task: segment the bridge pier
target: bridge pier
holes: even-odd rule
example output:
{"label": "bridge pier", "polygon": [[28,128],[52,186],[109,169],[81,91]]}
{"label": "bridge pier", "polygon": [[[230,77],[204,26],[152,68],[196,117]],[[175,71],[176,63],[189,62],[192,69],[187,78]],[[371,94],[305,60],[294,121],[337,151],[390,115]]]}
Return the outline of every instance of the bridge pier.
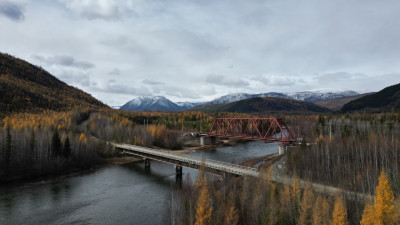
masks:
{"label": "bridge pier", "polygon": [[150,167],[150,159],[146,158],[144,159],[145,167],[148,168]]}
{"label": "bridge pier", "polygon": [[176,175],[177,176],[182,176],[182,167],[181,166],[175,165]]}

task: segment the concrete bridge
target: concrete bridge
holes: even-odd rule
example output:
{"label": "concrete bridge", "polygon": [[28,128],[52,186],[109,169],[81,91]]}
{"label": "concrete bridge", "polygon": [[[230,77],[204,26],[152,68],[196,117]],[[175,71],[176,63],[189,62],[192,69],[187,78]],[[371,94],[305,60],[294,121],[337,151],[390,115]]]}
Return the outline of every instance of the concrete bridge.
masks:
{"label": "concrete bridge", "polygon": [[140,146],[125,144],[110,143],[111,145],[120,150],[125,154],[133,155],[144,158],[146,167],[150,167],[150,159],[172,164],[175,165],[177,177],[182,175],[182,167],[185,167],[195,169],[202,169],[207,172],[222,176],[225,176],[225,174],[230,174],[243,176],[244,175],[258,177],[259,175],[257,169],[251,167],[247,167],[235,164],[212,160],[206,159],[185,155],[168,152]]}

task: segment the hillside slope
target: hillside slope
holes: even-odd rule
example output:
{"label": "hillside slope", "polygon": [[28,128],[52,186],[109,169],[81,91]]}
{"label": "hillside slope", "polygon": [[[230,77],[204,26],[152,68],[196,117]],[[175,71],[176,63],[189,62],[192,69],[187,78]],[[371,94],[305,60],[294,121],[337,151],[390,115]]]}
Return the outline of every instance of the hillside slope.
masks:
{"label": "hillside slope", "polygon": [[316,105],[314,104],[296,100],[280,98],[276,98],[264,97],[265,98],[255,97],[257,98],[246,99],[226,104],[220,105],[210,105],[200,110],[202,111],[211,113],[220,112],[226,112],[249,113],[262,113],[260,112],[271,113],[277,112],[284,113],[317,113],[329,112],[330,110]]}
{"label": "hillside slope", "polygon": [[338,111],[346,104],[352,101],[363,97],[374,93],[368,93],[366,94],[362,94],[354,96],[338,98],[322,100],[320,101],[314,102],[315,104],[329,109],[334,111]]}
{"label": "hillside slope", "polygon": [[0,52],[0,113],[17,112],[26,112],[39,111],[49,109],[58,111],[81,107],[108,107],[90,95],[61,81],[46,71],[25,61]]}
{"label": "hillside slope", "polygon": [[374,94],[368,95],[350,102],[344,105],[341,112],[364,111],[385,111],[396,110],[400,109],[400,83],[392,86],[387,87],[380,91]]}

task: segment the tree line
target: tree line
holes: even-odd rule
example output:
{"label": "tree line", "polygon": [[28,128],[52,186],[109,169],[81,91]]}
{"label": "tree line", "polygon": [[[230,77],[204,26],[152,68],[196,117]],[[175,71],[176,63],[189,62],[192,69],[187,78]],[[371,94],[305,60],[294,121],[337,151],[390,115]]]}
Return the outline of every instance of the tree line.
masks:
{"label": "tree line", "polygon": [[[352,202],[346,198],[341,191],[332,195],[314,192],[309,182],[303,189],[298,178],[294,178],[290,185],[275,184],[266,179],[247,177],[226,179],[222,181],[216,181],[207,176],[201,171],[198,176],[196,182],[193,184],[189,175],[186,176],[181,189],[172,191],[168,203],[164,220],[165,224],[209,225],[213,224],[230,225],[248,224],[261,225],[291,224],[296,225],[346,225],[350,224],[373,225],[380,224],[391,225],[400,224],[400,201],[394,195],[385,172],[381,171],[375,193],[372,202]],[[354,204],[360,204],[360,215],[354,215]]]}

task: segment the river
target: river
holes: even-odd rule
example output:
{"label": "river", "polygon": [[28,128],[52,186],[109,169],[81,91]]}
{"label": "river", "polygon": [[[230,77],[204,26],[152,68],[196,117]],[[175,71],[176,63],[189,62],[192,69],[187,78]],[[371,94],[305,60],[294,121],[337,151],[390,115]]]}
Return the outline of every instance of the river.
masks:
{"label": "river", "polygon": [[[55,178],[49,178],[32,182],[24,182],[0,185],[0,224],[33,224],[37,225],[48,224],[133,224],[149,225],[162,224],[166,212],[167,198],[172,188],[179,188],[175,179],[175,171],[173,165],[155,161],[151,161],[150,170],[145,170],[143,162],[137,162],[120,165],[115,165]],[[245,142],[234,146],[218,148],[210,151],[192,153],[191,155],[221,161],[238,163],[253,158],[278,152],[278,144],[274,143],[252,142]],[[197,171],[183,167],[183,176],[189,173],[193,181],[197,178]]]}

